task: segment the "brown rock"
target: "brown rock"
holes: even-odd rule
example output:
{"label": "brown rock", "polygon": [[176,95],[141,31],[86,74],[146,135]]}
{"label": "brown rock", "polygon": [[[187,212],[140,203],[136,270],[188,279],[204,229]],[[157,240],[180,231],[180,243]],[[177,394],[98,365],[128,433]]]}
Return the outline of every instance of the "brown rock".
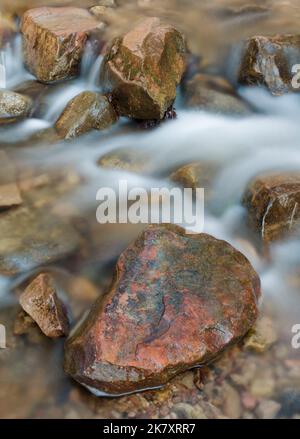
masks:
{"label": "brown rock", "polygon": [[183,74],[185,67],[184,53],[185,49],[184,39],[181,33],[169,25],[162,24],[158,18],[148,18],[121,38],[116,38],[104,60],[101,75],[105,90],[112,93],[114,104],[121,115],[137,119],[162,119],[168,109],[174,102],[176,95],[176,87],[179,83]]}
{"label": "brown rock", "polygon": [[172,173],[170,177],[173,181],[182,185],[183,187],[195,189],[200,188],[204,188],[206,197],[210,197],[212,193],[212,184],[214,179],[217,172],[217,168],[216,164],[212,162],[208,162],[198,161],[183,166],[178,169]]}
{"label": "brown rock", "polygon": [[29,97],[32,100],[33,104],[29,114],[30,117],[36,117],[43,118],[41,117],[45,112],[47,107],[46,100],[46,96],[49,90],[50,90],[50,86],[35,80],[27,80],[16,87],[13,91]]}
{"label": "brown rock", "polygon": [[53,82],[77,76],[86,41],[93,31],[97,30],[98,22],[87,10],[73,7],[52,8],[46,7],[31,9],[24,14],[21,25],[21,32],[23,33],[24,49],[24,56],[25,62],[29,70],[42,82]]}
{"label": "brown rock", "polygon": [[0,92],[0,125],[2,124],[14,122],[28,116],[32,107],[32,102],[30,98],[26,96],[7,90],[2,89]]}
{"label": "brown rock", "polygon": [[51,338],[55,338],[68,335],[69,329],[69,323],[65,306],[58,297],[57,294],[55,284],[50,275],[46,273],[41,273],[33,280],[21,295],[19,300],[22,307],[37,324],[45,335]]}
{"label": "brown rock", "polygon": [[34,320],[23,310],[21,310],[17,315],[14,324],[14,335],[23,335],[28,333],[32,328],[36,327],[36,324]]}
{"label": "brown rock", "polygon": [[79,94],[70,101],[56,123],[55,127],[60,136],[66,139],[73,138],[93,129],[103,130],[108,128],[117,121],[118,117],[112,105],[109,101],[107,97],[97,93],[87,91]]}
{"label": "brown rock", "polygon": [[296,172],[285,172],[278,174],[266,174],[256,177],[253,181],[249,183],[243,198],[243,202],[248,210],[248,218],[250,226],[259,233],[263,241],[268,242],[283,238],[288,235],[295,232],[299,227],[300,212],[299,208],[300,198],[300,174]]}
{"label": "brown rock", "polygon": [[239,74],[239,83],[247,85],[265,85],[273,95],[281,95],[290,91],[295,91],[292,86],[292,65],[299,64],[300,54],[300,36],[296,35],[278,35],[273,37],[257,36],[251,37],[246,44]]}
{"label": "brown rock", "polygon": [[16,182],[15,168],[10,160],[4,151],[0,150],[0,209],[18,205],[22,203],[22,200],[19,188]]}
{"label": "brown rock", "polygon": [[237,95],[227,80],[221,77],[204,74],[197,74],[184,85],[184,96],[187,107],[192,108],[196,108],[212,112],[226,114],[235,114],[239,115],[244,114],[250,114],[250,107]]}
{"label": "brown rock", "polygon": [[0,214],[0,275],[13,275],[33,268],[43,264],[47,264],[61,259],[74,252],[79,246],[80,241],[79,236],[73,227],[51,213],[45,208],[38,209],[26,206],[19,207]]}
{"label": "brown rock", "polygon": [[254,328],[250,331],[249,335],[246,339],[244,345],[245,348],[260,353],[266,352],[278,339],[278,335],[276,330],[271,319],[265,316],[259,318]]}
{"label": "brown rock", "polygon": [[246,258],[227,243],[205,234],[187,236],[182,228],[171,226],[150,226],[142,234],[119,258],[115,280],[108,294],[98,301],[85,321],[72,335],[66,344],[65,369],[75,379],[92,390],[118,394],[162,385],[177,374],[197,365],[211,361],[227,347],[245,335],[257,317],[257,303],[260,292],[259,278]]}

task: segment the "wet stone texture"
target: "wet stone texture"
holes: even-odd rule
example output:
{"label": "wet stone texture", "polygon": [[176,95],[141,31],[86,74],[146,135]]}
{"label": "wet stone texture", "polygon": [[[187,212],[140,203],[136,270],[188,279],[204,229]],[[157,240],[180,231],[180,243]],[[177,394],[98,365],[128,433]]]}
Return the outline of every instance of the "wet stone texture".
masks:
{"label": "wet stone texture", "polygon": [[78,136],[93,129],[99,130],[103,130],[108,128],[118,120],[118,117],[112,105],[109,101],[107,97],[100,94],[86,91],[79,94],[70,101],[56,123],[55,127],[60,136],[66,139],[70,139]]}
{"label": "wet stone texture", "polygon": [[69,324],[66,307],[58,297],[54,281],[50,274],[45,273],[41,273],[32,281],[21,295],[19,300],[21,305],[24,310],[38,325],[45,335],[51,338],[55,338],[68,335],[69,331]]}
{"label": "wet stone texture", "polygon": [[93,32],[97,32],[98,21],[85,9],[70,7],[55,8],[45,7],[28,10],[23,16],[21,26],[21,31],[23,35],[24,51],[25,62],[29,70],[42,82],[53,82],[77,76],[81,60],[87,39]]}
{"label": "wet stone texture", "polygon": [[164,24],[157,18],[148,18],[141,23],[123,37],[114,40],[104,60],[101,77],[106,92],[111,92],[114,104],[121,115],[144,120],[163,119],[166,112],[173,103],[176,96],[176,87],[180,81],[185,69],[185,61],[184,57],[185,47],[184,38],[180,32],[168,25]]}
{"label": "wet stone texture", "polygon": [[16,175],[14,166],[12,162],[4,151],[0,149],[0,209],[3,209],[22,204],[22,199],[18,185],[16,181]]}
{"label": "wet stone texture", "polygon": [[30,112],[33,105],[32,100],[27,96],[22,95],[11,91],[2,89],[0,92],[0,125],[7,123],[15,122],[19,120],[28,116]]}
{"label": "wet stone texture", "polygon": [[280,95],[292,91],[296,91],[292,86],[292,79],[294,75],[292,68],[294,64],[299,64],[300,54],[300,36],[290,35],[278,35],[273,37],[259,36],[252,37],[247,41],[239,73],[239,83],[247,85],[265,85],[273,95]]}
{"label": "wet stone texture", "polygon": [[162,385],[179,373],[200,364],[210,362],[227,347],[244,336],[254,323],[258,314],[257,304],[260,293],[260,283],[257,275],[246,258],[227,243],[205,234],[187,236],[182,229],[174,226],[150,226],[142,234],[119,258],[114,282],[108,294],[96,303],[87,319],[72,335],[66,344],[65,361],[65,370],[78,381],[92,389],[111,394],[119,394]]}
{"label": "wet stone texture", "polygon": [[264,242],[268,242],[283,238],[291,234],[296,234],[299,230],[299,226],[300,212],[299,208],[300,198],[300,173],[291,173],[267,174],[259,176],[249,183],[243,198],[243,202],[248,210],[248,219],[250,226],[260,234],[261,238]]}

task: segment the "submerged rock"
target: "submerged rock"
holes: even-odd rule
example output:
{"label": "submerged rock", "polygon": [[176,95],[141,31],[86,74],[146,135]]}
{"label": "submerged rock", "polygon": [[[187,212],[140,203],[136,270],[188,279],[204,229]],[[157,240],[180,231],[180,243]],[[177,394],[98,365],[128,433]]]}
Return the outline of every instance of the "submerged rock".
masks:
{"label": "submerged rock", "polygon": [[15,87],[14,91],[28,97],[32,100],[33,104],[29,114],[30,117],[34,117],[41,118],[45,112],[47,107],[46,98],[47,93],[50,91],[50,86],[46,84],[40,82],[36,80],[28,80]]}
{"label": "submerged rock", "polygon": [[68,335],[69,329],[69,323],[65,306],[58,297],[54,281],[50,275],[46,273],[41,273],[32,281],[21,295],[19,300],[21,305],[24,310],[38,325],[45,335],[51,338],[55,338]]}
{"label": "submerged rock", "polygon": [[292,79],[294,74],[292,70],[293,65],[299,64],[300,54],[300,36],[296,35],[278,35],[273,37],[259,36],[252,37],[247,41],[239,73],[239,83],[247,85],[265,85],[273,95],[281,95],[290,91],[295,91],[292,86]]}
{"label": "submerged rock", "polygon": [[250,108],[236,93],[228,81],[221,77],[204,74],[196,74],[191,80],[187,81],[184,87],[184,94],[185,104],[190,108],[198,108],[207,111],[225,114],[234,114],[241,115],[250,113]]}
{"label": "submerged rock", "polygon": [[79,246],[80,240],[79,236],[73,227],[65,222],[45,208],[38,209],[26,206],[22,206],[0,214],[0,275],[13,275],[33,268],[43,264],[47,264],[63,258],[74,252]]}
{"label": "submerged rock", "polygon": [[0,89],[0,125],[2,124],[14,122],[28,116],[33,104],[31,99],[27,96],[4,89]]}
{"label": "submerged rock", "polygon": [[31,9],[24,14],[21,25],[21,31],[23,35],[24,49],[24,56],[25,62],[29,70],[42,82],[53,82],[77,76],[86,41],[92,32],[97,30],[98,21],[85,9],[73,7],[63,7],[59,8],[41,7],[42,8]]}
{"label": "submerged rock", "polygon": [[67,342],[65,356],[65,370],[79,382],[94,391],[119,394],[163,385],[177,374],[197,365],[211,361],[227,347],[244,336],[254,323],[258,313],[257,304],[260,293],[260,281],[248,260],[230,245],[205,234],[187,236],[182,228],[170,226],[150,226],[142,234],[119,258],[115,279],[110,291],[96,303],[87,319],[75,331]]}
{"label": "submerged rock", "polygon": [[250,226],[259,233],[263,241],[268,242],[283,238],[288,235],[298,230],[300,225],[300,173],[287,172],[278,174],[265,174],[257,177],[249,183],[243,198],[243,202],[248,210],[248,218]]}
{"label": "submerged rock", "polygon": [[0,209],[18,205],[22,204],[22,200],[19,188],[16,182],[15,168],[5,152],[2,150],[0,150]]}
{"label": "submerged rock", "polygon": [[73,98],[68,104],[56,123],[55,128],[60,136],[66,139],[74,138],[93,129],[100,130],[107,129],[117,121],[118,117],[112,105],[109,101],[107,97],[97,93],[87,91],[81,93]]}
{"label": "submerged rock", "polygon": [[176,87],[179,83],[185,68],[185,43],[182,34],[171,26],[164,24],[157,18],[148,18],[121,38],[115,39],[109,51],[105,57],[101,73],[101,78],[106,92],[112,93],[113,101],[117,110],[121,115],[141,120],[162,119],[167,111],[172,105],[176,96]]}

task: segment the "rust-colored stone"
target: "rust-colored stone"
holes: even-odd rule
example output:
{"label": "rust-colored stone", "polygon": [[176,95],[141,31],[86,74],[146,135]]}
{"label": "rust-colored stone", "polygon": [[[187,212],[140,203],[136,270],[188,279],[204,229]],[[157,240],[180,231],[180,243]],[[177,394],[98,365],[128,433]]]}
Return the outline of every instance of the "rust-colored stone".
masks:
{"label": "rust-colored stone", "polygon": [[106,92],[111,92],[115,106],[120,114],[132,118],[145,120],[156,119],[162,119],[168,109],[174,102],[176,95],[176,87],[179,83],[185,68],[185,43],[182,34],[171,26],[164,24],[157,18],[148,18],[121,38],[115,39],[104,60],[101,74],[101,78]]}
{"label": "rust-colored stone", "polygon": [[38,325],[45,335],[51,338],[55,338],[68,335],[69,329],[69,323],[65,306],[58,297],[57,294],[55,284],[51,276],[46,273],[41,273],[32,281],[21,295],[20,298],[20,304],[24,310]]}
{"label": "rust-colored stone", "polygon": [[297,231],[300,225],[300,173],[294,172],[284,172],[282,173],[274,173],[258,176],[250,182],[244,194],[243,201],[248,210],[248,217],[250,226],[259,233],[264,242],[268,242],[283,238]]}
{"label": "rust-colored stone", "polygon": [[67,105],[63,112],[56,123],[55,127],[60,136],[66,139],[71,139],[87,132],[93,129],[99,130],[103,130],[108,128],[118,120],[118,117],[112,105],[106,96],[96,93],[87,91],[81,93],[73,98]]}
{"label": "rust-colored stone", "polygon": [[87,39],[92,32],[97,30],[98,22],[87,10],[73,7],[65,7],[57,8],[43,7],[29,10],[25,13],[22,19],[21,30],[23,34],[24,50],[24,56],[25,62],[29,70],[42,82],[53,82],[77,76],[81,60]]}
{"label": "rust-colored stone", "polygon": [[296,35],[277,35],[272,37],[260,36],[254,36],[247,40],[239,74],[239,83],[247,85],[265,85],[273,95],[281,95],[291,91],[295,91],[292,86],[292,79],[293,75],[292,68],[294,64],[299,64],[300,54],[300,36]]}
{"label": "rust-colored stone", "polygon": [[195,366],[211,361],[227,347],[245,335],[255,321],[258,312],[257,304],[260,293],[260,280],[247,259],[227,243],[205,234],[187,235],[182,228],[170,226],[149,226],[142,234],[119,258],[114,282],[108,294],[97,302],[83,324],[78,327],[66,343],[65,370],[77,381],[95,391],[118,394],[162,385],[177,374]]}

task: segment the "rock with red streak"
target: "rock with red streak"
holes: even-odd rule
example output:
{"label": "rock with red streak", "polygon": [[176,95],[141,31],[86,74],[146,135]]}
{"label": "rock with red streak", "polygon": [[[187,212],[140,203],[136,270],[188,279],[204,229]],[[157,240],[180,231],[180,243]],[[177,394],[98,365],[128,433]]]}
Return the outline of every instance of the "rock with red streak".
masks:
{"label": "rock with red streak", "polygon": [[55,338],[68,335],[69,331],[69,323],[65,306],[62,301],[58,297],[54,281],[50,275],[46,273],[41,273],[32,281],[21,295],[20,298],[20,304],[24,310],[38,325],[45,335],[51,338]]}
{"label": "rock with red streak", "polygon": [[281,239],[295,233],[299,234],[300,220],[300,172],[284,172],[282,173],[269,173],[257,176],[250,182],[246,190],[243,198],[243,202],[248,211],[248,220],[251,228],[258,232],[262,240],[266,243]]}
{"label": "rock with red streak", "polygon": [[121,115],[136,119],[147,120],[153,119],[158,120],[163,119],[166,112],[172,105],[176,96],[176,87],[180,81],[185,69],[185,42],[181,33],[169,25],[164,24],[157,18],[148,18],[121,38],[114,40],[104,60],[101,75],[101,79],[106,92],[112,93],[113,103]]}
{"label": "rock with red streak", "polygon": [[207,363],[220,354],[223,350],[243,337],[255,322],[258,312],[257,306],[260,293],[260,281],[249,261],[229,244],[206,234],[188,235],[182,228],[170,226],[149,226],[133,244],[121,255],[117,264],[116,275],[110,291],[95,304],[90,314],[80,326],[76,328],[66,344],[65,369],[74,379],[96,393],[100,392],[115,395],[163,385],[177,374],[195,366]]}
{"label": "rock with red streak", "polygon": [[64,7],[58,8],[42,7],[27,11],[22,18],[21,29],[23,36],[24,54],[25,62],[29,70],[41,81],[46,83],[51,82],[58,81],[77,76],[79,69],[81,60],[87,40],[94,33],[98,33],[97,27],[99,22],[85,9],[72,7]]}

